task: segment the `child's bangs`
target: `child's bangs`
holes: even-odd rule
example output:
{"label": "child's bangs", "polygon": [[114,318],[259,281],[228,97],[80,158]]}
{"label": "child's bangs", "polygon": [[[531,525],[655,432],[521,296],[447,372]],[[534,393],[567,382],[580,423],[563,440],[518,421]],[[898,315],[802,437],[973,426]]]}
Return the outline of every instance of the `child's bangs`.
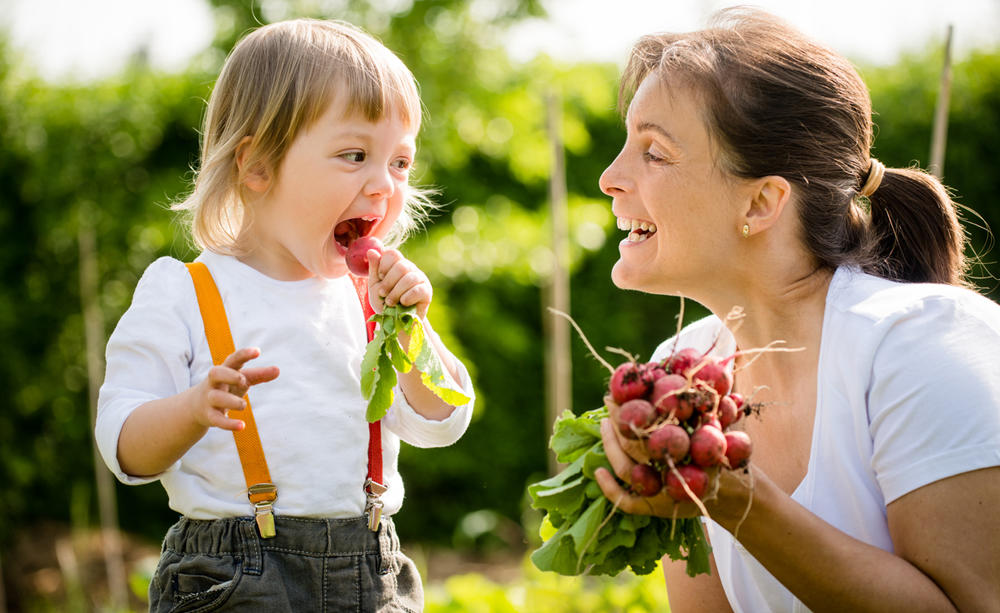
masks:
{"label": "child's bangs", "polygon": [[[376,122],[391,114],[397,115],[407,127],[419,130],[421,119],[421,109],[419,99],[414,87],[396,79],[378,78],[385,75],[373,75],[351,70],[329,78],[322,99],[328,103],[334,100],[342,100],[346,103],[345,114],[363,117],[369,121]],[[317,116],[323,108],[317,108]]]}
{"label": "child's bangs", "polygon": [[[326,103],[336,100],[344,100],[347,114],[356,114],[373,122],[392,114],[398,115],[407,127],[420,128],[422,109],[415,80],[412,74],[399,58],[373,40],[354,36],[338,36],[334,44],[320,53],[320,57],[315,58],[314,71],[319,73],[309,79],[309,84],[324,83],[321,99]],[[323,109],[313,109],[318,114]]]}

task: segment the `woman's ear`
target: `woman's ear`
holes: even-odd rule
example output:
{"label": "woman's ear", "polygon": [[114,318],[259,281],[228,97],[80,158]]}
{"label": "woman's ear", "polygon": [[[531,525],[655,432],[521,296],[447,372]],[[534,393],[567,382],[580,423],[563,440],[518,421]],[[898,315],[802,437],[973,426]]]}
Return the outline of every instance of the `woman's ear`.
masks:
{"label": "woman's ear", "polygon": [[750,184],[750,196],[744,217],[742,232],[745,237],[765,230],[775,225],[778,221],[791,196],[791,184],[783,177],[774,175],[760,178]]}
{"label": "woman's ear", "polygon": [[251,169],[246,167],[248,158],[252,150],[252,137],[246,136],[241,140],[236,149],[236,161],[240,174],[243,178],[242,182],[250,189],[255,192],[262,193],[268,190],[271,182],[270,175],[265,165],[261,162],[256,163]]}

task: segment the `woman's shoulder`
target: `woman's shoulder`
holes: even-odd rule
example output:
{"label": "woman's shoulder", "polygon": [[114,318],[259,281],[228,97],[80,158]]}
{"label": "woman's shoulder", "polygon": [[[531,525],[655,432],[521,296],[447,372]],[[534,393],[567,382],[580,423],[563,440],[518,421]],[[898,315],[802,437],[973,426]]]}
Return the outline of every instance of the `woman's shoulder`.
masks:
{"label": "woman's shoulder", "polygon": [[1000,305],[979,293],[965,287],[934,283],[912,283],[895,281],[881,278],[850,268],[842,268],[837,270],[828,301],[828,308],[876,321],[908,316],[921,311],[960,310],[1000,325]]}

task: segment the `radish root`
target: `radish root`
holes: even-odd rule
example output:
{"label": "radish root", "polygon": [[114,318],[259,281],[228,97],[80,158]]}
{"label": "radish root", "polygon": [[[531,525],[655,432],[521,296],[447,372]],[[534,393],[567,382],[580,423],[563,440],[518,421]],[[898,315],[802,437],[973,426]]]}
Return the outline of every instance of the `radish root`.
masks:
{"label": "radish root", "polygon": [[568,314],[556,309],[549,307],[549,311],[556,315],[563,317],[572,325],[594,358],[611,372],[614,373],[614,367],[600,356],[596,351],[574,319]]}

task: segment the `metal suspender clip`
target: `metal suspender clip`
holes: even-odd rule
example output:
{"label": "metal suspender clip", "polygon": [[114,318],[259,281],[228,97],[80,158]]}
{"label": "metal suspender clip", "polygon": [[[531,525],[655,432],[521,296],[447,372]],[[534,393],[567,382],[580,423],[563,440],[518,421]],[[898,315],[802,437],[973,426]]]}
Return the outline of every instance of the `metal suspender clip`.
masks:
{"label": "metal suspender clip", "polygon": [[365,511],[368,518],[368,527],[372,531],[377,533],[380,523],[383,505],[381,499],[381,495],[388,490],[386,486],[369,478],[365,480],[366,507]]}
{"label": "metal suspender clip", "polygon": [[[248,496],[254,505],[255,511],[255,518],[261,538],[265,539],[274,537],[276,534],[275,522],[273,510],[273,503],[276,498],[277,489],[275,485],[268,483],[260,483],[250,487],[248,491]],[[272,495],[262,500],[254,502],[253,498],[255,494],[259,494]]]}

